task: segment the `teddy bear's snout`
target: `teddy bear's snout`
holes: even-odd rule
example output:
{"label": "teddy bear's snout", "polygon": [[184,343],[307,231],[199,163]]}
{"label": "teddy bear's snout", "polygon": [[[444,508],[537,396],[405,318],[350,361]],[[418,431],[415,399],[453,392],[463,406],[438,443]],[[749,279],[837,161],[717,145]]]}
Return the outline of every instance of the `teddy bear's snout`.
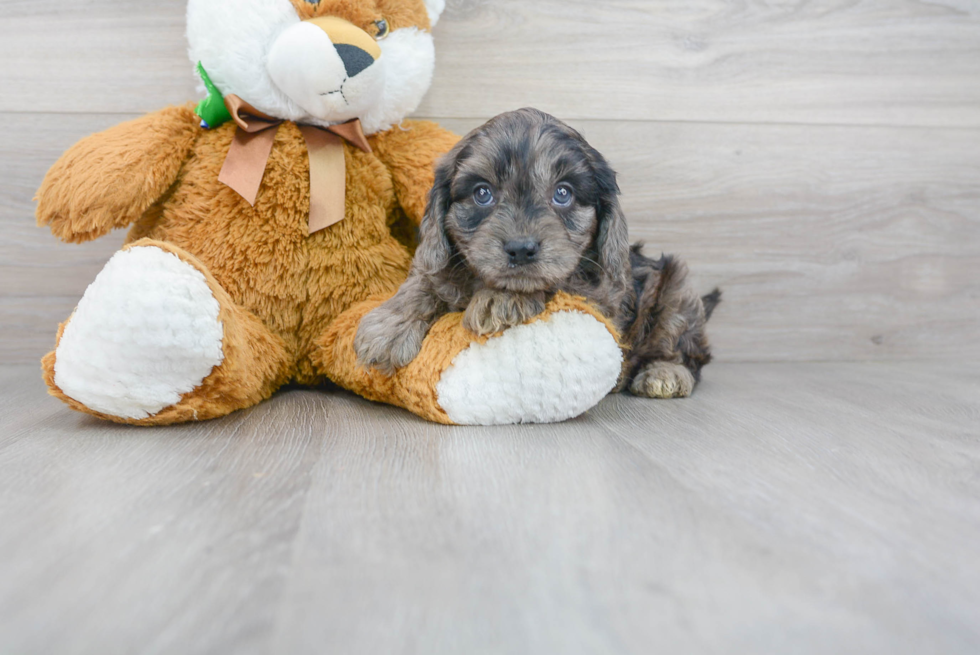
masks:
{"label": "teddy bear's snout", "polygon": [[281,91],[314,117],[326,121],[341,121],[357,118],[377,101],[382,89],[384,78],[380,59],[382,52],[376,40],[346,20],[334,17],[324,17],[301,22],[287,29],[277,38],[270,51],[267,66],[272,80]]}

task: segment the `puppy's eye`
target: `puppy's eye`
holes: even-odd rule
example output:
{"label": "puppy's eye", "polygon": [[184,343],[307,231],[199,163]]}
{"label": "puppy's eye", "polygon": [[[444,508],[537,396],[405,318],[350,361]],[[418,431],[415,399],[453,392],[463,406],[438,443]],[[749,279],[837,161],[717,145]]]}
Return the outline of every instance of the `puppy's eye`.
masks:
{"label": "puppy's eye", "polygon": [[556,206],[563,207],[567,207],[571,205],[574,198],[573,192],[570,186],[563,184],[558,186],[554,194],[552,201]]}
{"label": "puppy's eye", "polygon": [[386,20],[382,19],[373,23],[376,29],[375,38],[379,40],[386,38],[390,32],[390,28],[389,24]]}
{"label": "puppy's eye", "polygon": [[493,192],[489,186],[485,185],[478,185],[474,191],[474,201],[480,206],[486,207],[492,205],[495,199]]}

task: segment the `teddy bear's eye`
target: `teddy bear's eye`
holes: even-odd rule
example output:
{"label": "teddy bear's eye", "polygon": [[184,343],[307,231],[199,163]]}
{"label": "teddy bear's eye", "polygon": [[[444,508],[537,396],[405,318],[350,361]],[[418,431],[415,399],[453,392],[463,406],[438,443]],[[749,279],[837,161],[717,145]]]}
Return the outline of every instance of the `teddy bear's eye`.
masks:
{"label": "teddy bear's eye", "polygon": [[383,19],[373,22],[376,30],[375,38],[379,40],[383,39],[388,36],[390,32],[390,28],[388,22]]}

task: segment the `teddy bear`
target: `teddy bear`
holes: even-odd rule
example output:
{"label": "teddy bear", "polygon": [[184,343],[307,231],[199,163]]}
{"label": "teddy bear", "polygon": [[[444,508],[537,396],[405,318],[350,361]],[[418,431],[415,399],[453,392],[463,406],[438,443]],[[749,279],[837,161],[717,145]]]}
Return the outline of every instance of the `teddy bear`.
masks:
{"label": "teddy bear", "polygon": [[187,25],[190,58],[209,96],[201,104],[169,107],[86,138],[67,151],[47,174],[37,194],[37,220],[65,242],[85,242],[119,228],[130,228],[123,248],[108,261],[57,333],[55,348],[41,363],[48,390],[72,408],[111,421],[136,425],[162,425],[221,417],[264,401],[286,383],[314,386],[330,381],[369,399],[400,406],[427,420],[447,424],[500,424],[561,421],[584,413],[616,386],[624,360],[614,327],[584,300],[559,294],[535,321],[481,338],[465,329],[458,314],[444,317],[430,330],[417,360],[392,375],[359,367],[352,343],[361,318],[395,292],[410,268],[413,232],[423,218],[436,160],[457,142],[457,137],[433,123],[407,120],[431,85],[435,58],[432,30],[444,8],[444,0],[188,0]]}

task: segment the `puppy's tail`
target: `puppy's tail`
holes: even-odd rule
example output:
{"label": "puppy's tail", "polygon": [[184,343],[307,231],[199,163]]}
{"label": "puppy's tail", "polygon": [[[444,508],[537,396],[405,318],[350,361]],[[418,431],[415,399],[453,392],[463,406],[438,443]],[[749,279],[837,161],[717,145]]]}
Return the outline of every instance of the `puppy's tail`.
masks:
{"label": "puppy's tail", "polygon": [[711,317],[716,307],[721,303],[722,297],[722,293],[719,288],[715,288],[713,291],[701,298],[705,313],[705,321],[710,320]]}

